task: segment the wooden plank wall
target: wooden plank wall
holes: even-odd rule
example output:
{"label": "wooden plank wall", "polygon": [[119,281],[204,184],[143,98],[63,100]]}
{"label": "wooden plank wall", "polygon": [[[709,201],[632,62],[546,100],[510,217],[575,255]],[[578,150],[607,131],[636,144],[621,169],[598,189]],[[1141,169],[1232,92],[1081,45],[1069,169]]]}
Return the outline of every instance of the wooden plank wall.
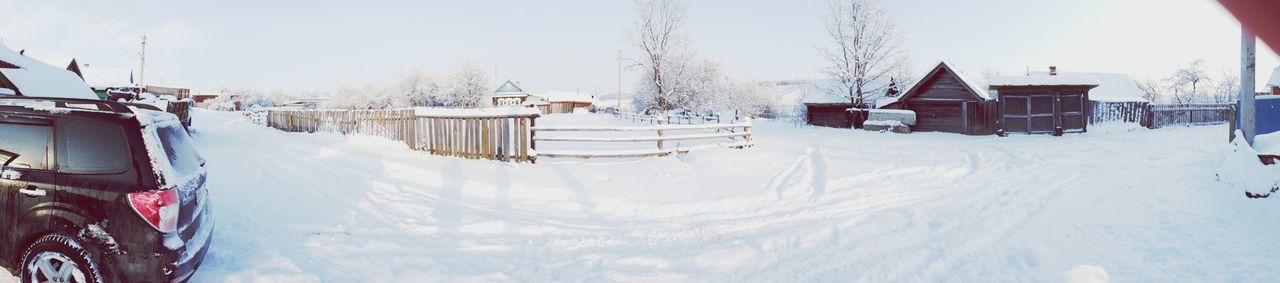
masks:
{"label": "wooden plank wall", "polygon": [[538,115],[505,115],[445,116],[417,115],[413,109],[398,109],[394,110],[269,110],[267,121],[269,127],[291,132],[315,132],[319,131],[377,136],[404,142],[412,149],[425,151],[435,155],[452,156],[473,159],[484,159],[520,162],[524,161],[533,162],[536,156],[531,149],[530,129]]}
{"label": "wooden plank wall", "polygon": [[1094,124],[1108,122],[1141,123],[1146,115],[1146,108],[1149,103],[1145,102],[1113,102],[1089,101],[1092,105],[1089,123]]}

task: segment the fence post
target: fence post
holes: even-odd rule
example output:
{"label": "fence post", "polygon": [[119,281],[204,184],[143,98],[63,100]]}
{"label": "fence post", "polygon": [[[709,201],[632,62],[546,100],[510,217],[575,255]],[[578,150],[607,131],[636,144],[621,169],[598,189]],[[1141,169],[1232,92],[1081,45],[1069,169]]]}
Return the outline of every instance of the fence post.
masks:
{"label": "fence post", "polygon": [[1235,133],[1237,129],[1237,125],[1236,112],[1235,105],[1229,105],[1227,109],[1228,111],[1229,131],[1229,137],[1228,142],[1232,142],[1236,137]]}

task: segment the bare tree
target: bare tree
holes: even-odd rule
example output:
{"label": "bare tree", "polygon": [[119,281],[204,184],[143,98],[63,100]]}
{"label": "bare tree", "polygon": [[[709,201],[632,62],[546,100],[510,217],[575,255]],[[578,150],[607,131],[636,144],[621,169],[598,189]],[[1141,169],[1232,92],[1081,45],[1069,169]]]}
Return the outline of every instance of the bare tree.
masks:
{"label": "bare tree", "polygon": [[1240,79],[1238,71],[1230,70],[1223,70],[1219,79],[1213,80],[1213,90],[1212,88],[1210,98],[1212,103],[1234,103],[1239,94],[1240,84]]}
{"label": "bare tree", "polygon": [[685,9],[677,0],[636,0],[635,5],[639,18],[637,22],[633,42],[642,54],[642,58],[637,60],[649,77],[647,82],[652,84],[658,112],[666,112],[671,93],[670,81],[667,77],[669,72],[682,69],[687,57],[682,54],[688,44],[688,40],[683,33],[683,26],[685,22]]}
{"label": "bare tree", "polygon": [[1160,102],[1164,96],[1161,94],[1166,87],[1161,85],[1161,82],[1157,80],[1145,79],[1136,82],[1137,87],[1141,90],[1143,94],[1143,98],[1150,102],[1155,103]]}
{"label": "bare tree", "polygon": [[866,104],[864,99],[866,94],[878,92],[881,86],[871,87],[872,83],[880,82],[894,70],[893,66],[899,63],[900,36],[897,30],[896,22],[879,7],[876,0],[832,0],[830,4],[831,13],[826,19],[825,24],[831,45],[818,50],[830,65],[822,70],[840,83],[854,107],[865,108]]}
{"label": "bare tree", "polygon": [[1189,103],[1203,96],[1199,88],[1200,84],[1209,81],[1208,71],[1203,59],[1197,59],[1189,64],[1178,69],[1171,78],[1169,78],[1174,98],[1176,103],[1184,104]]}

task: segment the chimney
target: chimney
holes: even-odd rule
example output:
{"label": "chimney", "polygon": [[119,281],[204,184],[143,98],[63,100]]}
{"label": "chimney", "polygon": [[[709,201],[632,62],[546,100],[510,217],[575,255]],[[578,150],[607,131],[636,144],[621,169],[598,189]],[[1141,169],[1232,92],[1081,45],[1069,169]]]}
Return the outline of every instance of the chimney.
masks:
{"label": "chimney", "polygon": [[1058,67],[1050,65],[1052,66],[1049,66],[1049,75],[1054,76],[1055,76],[1059,73],[1057,73],[1057,68]]}

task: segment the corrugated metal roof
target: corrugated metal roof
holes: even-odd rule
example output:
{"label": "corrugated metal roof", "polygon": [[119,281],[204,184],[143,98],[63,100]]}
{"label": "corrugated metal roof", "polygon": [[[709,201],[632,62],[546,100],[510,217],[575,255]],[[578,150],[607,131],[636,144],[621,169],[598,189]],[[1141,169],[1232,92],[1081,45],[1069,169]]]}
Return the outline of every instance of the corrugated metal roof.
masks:
{"label": "corrugated metal roof", "polygon": [[508,80],[495,91],[496,94],[522,94],[526,92],[512,81]]}

